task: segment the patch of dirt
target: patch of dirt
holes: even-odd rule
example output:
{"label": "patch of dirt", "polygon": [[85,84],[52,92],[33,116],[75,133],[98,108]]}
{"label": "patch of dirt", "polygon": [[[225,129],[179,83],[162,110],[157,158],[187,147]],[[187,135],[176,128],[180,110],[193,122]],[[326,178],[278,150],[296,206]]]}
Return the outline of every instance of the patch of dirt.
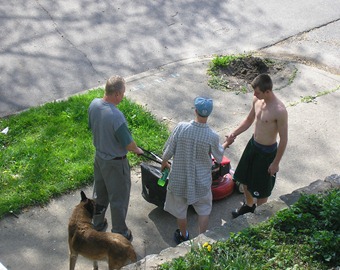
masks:
{"label": "patch of dirt", "polygon": [[209,81],[210,87],[220,90],[242,92],[244,93],[253,91],[250,84],[255,77],[262,73],[266,73],[270,75],[273,81],[274,86],[274,90],[279,90],[291,84],[295,77],[297,69],[294,63],[276,59],[262,58],[251,56],[247,56],[247,57],[234,60],[226,67],[220,68],[217,72],[216,76],[213,76]]}

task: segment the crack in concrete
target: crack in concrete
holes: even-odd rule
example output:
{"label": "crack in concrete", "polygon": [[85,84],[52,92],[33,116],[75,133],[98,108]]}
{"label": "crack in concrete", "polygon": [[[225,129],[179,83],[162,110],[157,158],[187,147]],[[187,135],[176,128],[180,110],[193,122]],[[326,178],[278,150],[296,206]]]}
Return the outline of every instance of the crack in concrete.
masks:
{"label": "crack in concrete", "polygon": [[265,46],[258,49],[258,52],[264,56],[271,57],[282,57],[288,59],[289,59],[294,62],[298,62],[306,65],[315,66],[326,71],[334,74],[338,74],[339,73],[339,69],[335,67],[333,67],[321,62],[316,59],[312,57],[294,54],[295,53],[291,53],[283,52],[285,53],[276,54],[265,52],[265,50],[273,47],[282,45],[286,42],[290,42],[290,41],[294,42],[294,39],[302,38],[305,35],[312,32],[313,31],[329,25],[340,21],[340,18],[339,18],[312,28],[308,30],[292,35],[273,43]]}
{"label": "crack in concrete", "polygon": [[263,47],[259,48],[259,51],[269,48],[273,46],[278,45],[295,37],[302,36],[304,34],[309,33],[314,30],[319,29],[326,26],[336,22],[340,21],[340,18],[323,24],[310,29],[302,32],[300,32],[294,35],[289,36],[283,39],[271,44],[267,45]]}
{"label": "crack in concrete", "polygon": [[64,39],[76,50],[82,55],[84,56],[86,60],[89,64],[92,69],[96,74],[100,75],[98,71],[94,68],[92,61],[88,58],[87,54],[81,50],[64,34],[60,31],[58,25],[55,21],[53,17],[49,11],[38,1],[40,0],[35,0],[38,5],[49,17],[52,22],[57,33]]}

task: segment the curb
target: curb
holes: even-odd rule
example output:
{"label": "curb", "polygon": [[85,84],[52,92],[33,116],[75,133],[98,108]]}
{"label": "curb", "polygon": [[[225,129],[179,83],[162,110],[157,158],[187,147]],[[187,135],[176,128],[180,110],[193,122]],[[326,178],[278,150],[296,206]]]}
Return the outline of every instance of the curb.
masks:
{"label": "curb", "polygon": [[7,270],[7,268],[3,266],[3,265],[0,261],[0,270]]}

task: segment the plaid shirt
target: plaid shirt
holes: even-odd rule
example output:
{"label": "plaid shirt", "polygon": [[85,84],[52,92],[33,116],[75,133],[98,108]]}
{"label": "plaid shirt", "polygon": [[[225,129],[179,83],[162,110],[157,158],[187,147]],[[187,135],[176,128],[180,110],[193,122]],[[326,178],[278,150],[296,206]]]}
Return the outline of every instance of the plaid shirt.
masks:
{"label": "plaid shirt", "polygon": [[175,195],[186,198],[188,205],[193,204],[201,198],[208,194],[211,189],[212,179],[212,159],[211,154],[215,158],[217,162],[221,162],[223,157],[224,150],[222,146],[219,142],[219,136],[206,124],[193,121],[189,122],[181,122],[176,126],[166,143],[164,147],[163,159],[166,160],[173,158],[169,179],[168,189],[172,191]]}

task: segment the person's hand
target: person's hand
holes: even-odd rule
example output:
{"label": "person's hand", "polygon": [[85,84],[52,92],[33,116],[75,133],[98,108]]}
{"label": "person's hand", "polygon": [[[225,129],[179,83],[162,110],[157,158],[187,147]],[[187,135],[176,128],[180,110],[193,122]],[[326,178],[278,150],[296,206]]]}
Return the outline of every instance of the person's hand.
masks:
{"label": "person's hand", "polygon": [[275,163],[271,163],[268,169],[268,174],[269,172],[270,176],[272,176],[279,171],[279,165],[273,164]]}
{"label": "person's hand", "polygon": [[227,147],[230,145],[235,141],[236,137],[232,132],[230,135],[226,135],[225,138],[226,136],[225,143],[227,143]]}
{"label": "person's hand", "polygon": [[166,168],[170,169],[171,166],[167,160],[163,160],[161,166],[161,171],[162,171]]}
{"label": "person's hand", "polygon": [[135,154],[140,155],[144,154],[144,152],[141,148],[137,147],[135,153]]}

